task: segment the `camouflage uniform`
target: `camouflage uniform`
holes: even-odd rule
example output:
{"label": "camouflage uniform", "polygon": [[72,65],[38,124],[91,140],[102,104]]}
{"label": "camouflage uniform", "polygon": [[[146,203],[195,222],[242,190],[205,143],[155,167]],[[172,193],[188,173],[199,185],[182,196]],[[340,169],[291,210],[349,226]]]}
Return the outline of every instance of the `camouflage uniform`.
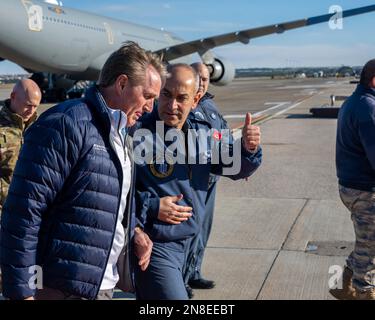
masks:
{"label": "camouflage uniform", "polygon": [[18,157],[21,146],[23,142],[23,133],[30,124],[36,120],[36,112],[26,124],[21,117],[10,110],[10,100],[6,100],[0,108],[0,216],[1,214],[1,210],[6,198],[13,173]]}
{"label": "camouflage uniform", "polygon": [[356,239],[354,251],[350,255],[347,260],[347,265],[349,269],[353,271],[353,277],[352,279],[354,288],[361,290],[375,289],[375,192],[362,191],[339,186],[340,196],[346,207],[350,210],[355,232]]}
{"label": "camouflage uniform", "polygon": [[[25,123],[22,117],[10,110],[10,100],[0,103],[0,219],[1,215],[2,207],[8,194],[8,190],[15,167],[23,140],[23,134],[27,127],[36,120],[37,114],[35,113],[29,121]],[[0,273],[0,294],[2,291],[2,287],[1,270]]]}

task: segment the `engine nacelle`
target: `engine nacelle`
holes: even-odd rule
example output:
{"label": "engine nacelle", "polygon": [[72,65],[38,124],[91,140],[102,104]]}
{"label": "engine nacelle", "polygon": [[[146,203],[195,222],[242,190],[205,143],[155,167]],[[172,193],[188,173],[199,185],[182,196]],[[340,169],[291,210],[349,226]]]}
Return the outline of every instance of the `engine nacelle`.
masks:
{"label": "engine nacelle", "polygon": [[223,58],[217,58],[215,57],[213,62],[212,63],[208,63],[207,66],[210,72],[210,77],[212,85],[223,86],[230,84],[233,80],[235,76],[235,68],[233,64],[229,61]]}

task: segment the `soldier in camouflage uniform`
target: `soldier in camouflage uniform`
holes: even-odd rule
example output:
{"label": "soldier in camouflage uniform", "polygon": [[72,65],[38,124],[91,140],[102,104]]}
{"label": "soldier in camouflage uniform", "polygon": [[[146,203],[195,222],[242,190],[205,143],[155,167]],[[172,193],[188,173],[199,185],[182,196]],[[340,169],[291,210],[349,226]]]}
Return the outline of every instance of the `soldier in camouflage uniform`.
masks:
{"label": "soldier in camouflage uniform", "polygon": [[0,213],[8,192],[8,189],[17,160],[20,149],[23,139],[23,133],[31,123],[35,121],[37,116],[36,109],[40,103],[41,99],[41,93],[39,88],[36,83],[28,79],[20,81],[16,84],[11,94],[11,98],[5,101],[2,108],[0,110]]}
{"label": "soldier in camouflage uniform", "polygon": [[[39,88],[36,83],[31,80],[27,79],[18,82],[14,87],[9,100],[4,101],[0,107],[0,219],[3,205],[7,196],[9,186],[18,157],[23,140],[23,134],[30,124],[36,120],[37,115],[36,110],[40,103],[41,99],[41,93]],[[0,292],[2,291],[1,281],[0,277]]]}
{"label": "soldier in camouflage uniform", "polygon": [[375,300],[375,60],[370,60],[363,69],[360,84],[351,97],[345,102],[340,111],[338,121],[336,152],[336,162],[340,196],[345,206],[350,210],[354,228],[356,240],[354,250],[348,258],[343,275],[343,283],[342,288],[329,290],[331,294],[338,299]]}

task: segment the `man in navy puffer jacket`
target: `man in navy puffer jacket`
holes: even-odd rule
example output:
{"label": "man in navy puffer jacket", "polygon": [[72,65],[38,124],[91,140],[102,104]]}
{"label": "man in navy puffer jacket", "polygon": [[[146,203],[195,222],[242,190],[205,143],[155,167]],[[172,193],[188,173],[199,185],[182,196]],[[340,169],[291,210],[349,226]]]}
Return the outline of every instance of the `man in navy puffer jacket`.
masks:
{"label": "man in navy puffer jacket", "polygon": [[[158,56],[145,51],[136,44],[130,41],[109,57],[101,73],[99,86],[89,89],[84,99],[68,101],[50,109],[28,130],[4,207],[1,225],[1,267],[3,274],[3,295],[10,299],[111,299],[114,288],[122,276],[117,264],[124,251],[128,251],[135,223],[133,219],[133,186],[134,164],[132,160],[132,144],[127,131],[145,111],[150,112],[155,98],[159,95],[164,75],[164,68]],[[136,229],[134,237],[135,253],[143,270],[148,267],[153,242],[140,229]],[[39,287],[41,273],[44,289]],[[131,280],[128,273],[128,285]]]}

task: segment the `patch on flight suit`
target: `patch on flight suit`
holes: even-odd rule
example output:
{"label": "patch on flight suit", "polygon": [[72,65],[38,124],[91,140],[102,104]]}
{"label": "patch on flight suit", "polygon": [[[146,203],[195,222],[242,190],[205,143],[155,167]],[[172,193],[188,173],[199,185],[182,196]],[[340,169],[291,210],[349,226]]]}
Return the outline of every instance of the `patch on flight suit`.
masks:
{"label": "patch on flight suit", "polygon": [[211,117],[213,120],[216,120],[217,117],[214,112],[213,114],[212,112]]}
{"label": "patch on flight suit", "polygon": [[200,119],[204,120],[205,118],[203,114],[200,112],[198,111],[194,113],[196,117],[200,118]]}
{"label": "patch on flight suit", "polygon": [[222,138],[222,134],[218,131],[216,129],[213,135],[213,139],[217,141],[220,141]]}
{"label": "patch on flight suit", "polygon": [[173,160],[166,155],[165,154],[165,158],[162,164],[158,164],[157,162],[159,162],[156,160],[160,160],[163,158],[158,157],[154,157],[153,162],[149,165],[151,173],[156,177],[160,179],[166,178],[170,176],[173,172],[174,168]]}

